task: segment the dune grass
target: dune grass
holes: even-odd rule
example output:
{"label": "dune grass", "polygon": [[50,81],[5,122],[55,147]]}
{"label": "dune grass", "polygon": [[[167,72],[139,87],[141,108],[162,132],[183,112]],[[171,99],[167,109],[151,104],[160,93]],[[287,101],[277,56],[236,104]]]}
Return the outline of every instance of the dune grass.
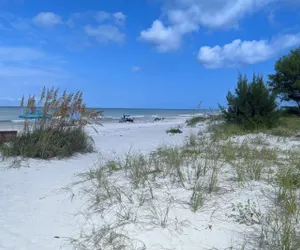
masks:
{"label": "dune grass", "polygon": [[290,115],[283,113],[276,124],[273,128],[260,127],[246,128],[239,124],[227,122],[218,122],[212,123],[209,129],[212,134],[213,140],[226,140],[233,136],[239,136],[248,134],[253,133],[262,133],[270,135],[278,136],[283,137],[300,136],[300,116]]}
{"label": "dune grass", "polygon": [[[97,116],[101,114],[101,111],[95,113],[87,112],[83,100],[81,91],[69,94],[65,91],[59,96],[59,89],[52,88],[48,89],[44,88],[38,101],[35,96],[29,96],[27,100],[23,97],[21,103],[21,107],[23,107],[25,114],[35,116],[35,121],[25,118],[23,129],[16,137],[5,142],[0,145],[0,152],[3,157],[7,157],[20,156],[29,158],[48,159],[55,157],[61,158],[65,157],[69,157],[76,153],[87,153],[93,151],[93,143],[92,138],[87,135],[83,126],[89,122],[83,116],[84,114]],[[73,118],[75,115],[76,119]]]}
{"label": "dune grass", "polygon": [[29,132],[22,133],[15,138],[5,143],[0,146],[0,151],[4,157],[21,156],[30,158],[49,159],[55,157],[62,158],[71,156],[76,153],[87,153],[93,151],[93,143],[91,138],[84,132],[83,128],[79,127],[69,127],[65,128],[54,128],[40,129]]}
{"label": "dune grass", "polygon": [[[180,147],[168,146],[159,147],[148,155],[137,153],[131,153],[117,160],[109,160],[87,173],[81,175],[81,181],[88,184],[89,188],[83,188],[83,197],[88,199],[88,214],[105,221],[84,238],[80,237],[73,241],[75,247],[86,249],[111,249],[114,243],[120,249],[136,249],[131,247],[136,244],[142,249],[149,247],[125,232],[127,227],[136,228],[142,233],[162,229],[173,234],[185,230],[186,225],[199,231],[203,229],[203,225],[198,228],[197,222],[180,217],[183,211],[185,215],[203,217],[207,216],[206,212],[211,208],[211,217],[214,213],[223,214],[222,206],[227,199],[233,202],[232,195],[244,190],[253,192],[257,189],[262,189],[259,198],[254,202],[251,194],[246,203],[241,202],[233,203],[232,207],[233,211],[227,218],[234,223],[242,224],[245,231],[241,232],[241,239],[237,242],[233,242],[230,249],[293,250],[299,249],[300,241],[298,223],[300,219],[300,185],[299,181],[300,165],[299,149],[288,150],[280,149],[267,143],[267,133],[248,136],[249,131],[233,124],[223,123],[217,120],[206,134],[191,134]],[[282,120],[287,122],[292,119],[289,129],[296,132],[298,119],[289,117]],[[113,242],[107,246],[107,235],[111,235]],[[244,135],[242,141],[238,140],[239,135]]]}
{"label": "dune grass", "polygon": [[195,116],[191,118],[186,121],[187,126],[194,127],[198,124],[198,123],[203,122],[207,120],[207,118],[203,116]]}

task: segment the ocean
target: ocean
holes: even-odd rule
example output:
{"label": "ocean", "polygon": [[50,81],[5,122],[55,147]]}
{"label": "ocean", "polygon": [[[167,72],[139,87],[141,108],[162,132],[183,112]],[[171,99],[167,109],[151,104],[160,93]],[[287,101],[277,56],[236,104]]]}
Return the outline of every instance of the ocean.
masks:
{"label": "ocean", "polygon": [[[206,113],[213,113],[218,112],[217,110],[211,111],[204,110],[180,109],[133,109],[111,108],[106,108],[102,109],[100,108],[96,110],[103,110],[104,112],[101,121],[103,124],[108,123],[117,123],[124,114],[129,115],[134,118],[136,122],[146,122],[153,121],[157,117],[163,117],[167,120],[175,119],[181,117],[189,117],[194,115],[198,115]],[[23,109],[19,107],[0,107],[0,127],[13,127],[22,124],[23,120],[19,116],[23,113]]]}

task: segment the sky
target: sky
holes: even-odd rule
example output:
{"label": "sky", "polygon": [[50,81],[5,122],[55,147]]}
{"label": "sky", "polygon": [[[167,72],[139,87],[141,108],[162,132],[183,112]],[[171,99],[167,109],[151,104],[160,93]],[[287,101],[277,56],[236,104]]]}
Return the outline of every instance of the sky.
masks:
{"label": "sky", "polygon": [[49,87],[55,86],[68,91],[83,90],[84,99],[89,107],[115,108],[194,108],[202,101],[202,108],[215,108],[226,103],[226,93],[235,89],[238,73],[247,74],[250,78],[254,73],[263,75],[267,81],[267,75],[274,72],[274,65],[277,59],[300,45],[300,0],[111,0],[0,0],[0,105],[18,105],[22,95],[39,94],[44,86]]}

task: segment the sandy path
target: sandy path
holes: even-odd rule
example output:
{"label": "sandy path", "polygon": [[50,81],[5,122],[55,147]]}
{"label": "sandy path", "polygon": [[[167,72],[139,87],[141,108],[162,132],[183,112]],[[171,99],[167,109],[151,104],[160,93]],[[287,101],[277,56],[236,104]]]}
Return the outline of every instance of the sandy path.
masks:
{"label": "sandy path", "polygon": [[[0,162],[0,250],[41,250],[72,249],[64,243],[63,237],[70,237],[78,225],[74,216],[79,209],[80,205],[80,201],[72,202],[68,196],[61,189],[75,180],[75,174],[82,172],[92,167],[99,158],[99,153],[95,153],[84,156],[80,155],[67,160],[37,161],[33,159],[21,164],[30,167],[25,167],[13,169],[7,169],[8,161]],[[98,135],[93,129],[89,128],[89,133],[91,133],[95,141],[96,149],[106,156],[114,152],[119,155],[126,153],[131,149],[143,152],[148,152],[153,149],[162,144],[175,144],[182,143],[185,137],[189,135],[191,129],[186,128],[182,129],[185,133],[173,136],[167,135],[165,131],[173,126],[184,124],[183,119],[172,122],[141,124],[112,124],[106,127],[98,128]],[[53,238],[58,235],[60,239]]]}

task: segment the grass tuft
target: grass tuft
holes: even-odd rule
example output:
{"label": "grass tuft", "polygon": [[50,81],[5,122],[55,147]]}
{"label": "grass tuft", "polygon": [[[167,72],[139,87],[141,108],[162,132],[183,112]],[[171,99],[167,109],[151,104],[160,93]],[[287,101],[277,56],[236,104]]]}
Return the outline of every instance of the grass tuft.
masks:
{"label": "grass tuft", "polygon": [[207,118],[203,116],[195,116],[191,118],[186,121],[187,126],[194,127],[199,123],[204,122],[208,119],[209,118]]}
{"label": "grass tuft", "polygon": [[0,150],[4,157],[22,156],[30,158],[49,159],[55,157],[62,158],[71,156],[76,153],[87,153],[93,151],[93,142],[91,138],[84,132],[83,128],[79,127],[69,127],[65,128],[54,128],[40,129],[29,132],[22,133],[12,140],[5,143],[1,145]]}
{"label": "grass tuft", "polygon": [[178,128],[172,128],[166,131],[168,134],[181,134],[182,132],[183,131]]}

